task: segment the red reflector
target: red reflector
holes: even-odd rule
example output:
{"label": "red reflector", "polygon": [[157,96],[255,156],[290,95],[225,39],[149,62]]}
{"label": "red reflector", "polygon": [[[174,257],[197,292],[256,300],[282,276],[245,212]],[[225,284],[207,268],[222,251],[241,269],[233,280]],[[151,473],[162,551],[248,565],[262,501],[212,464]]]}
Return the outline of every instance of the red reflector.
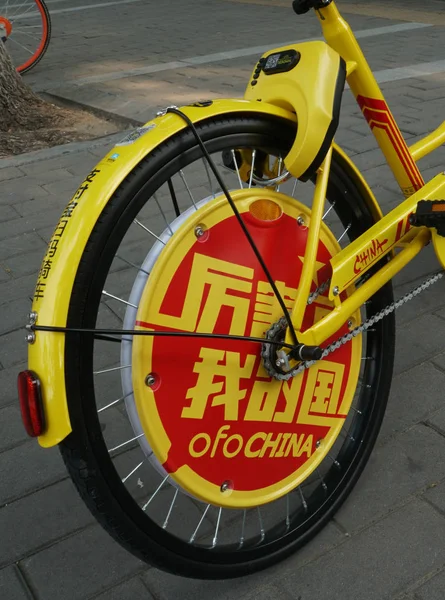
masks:
{"label": "red reflector", "polygon": [[45,426],[40,382],[35,373],[29,370],[26,370],[19,373],[17,381],[22,420],[27,433],[32,437],[37,437],[43,433]]}

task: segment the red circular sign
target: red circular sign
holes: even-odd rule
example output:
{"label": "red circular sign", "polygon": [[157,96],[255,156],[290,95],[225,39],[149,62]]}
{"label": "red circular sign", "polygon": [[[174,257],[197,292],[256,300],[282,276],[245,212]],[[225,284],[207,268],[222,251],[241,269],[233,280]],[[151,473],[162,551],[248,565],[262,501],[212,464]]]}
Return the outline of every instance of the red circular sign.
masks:
{"label": "red circular sign", "polygon": [[[344,346],[327,360],[322,361],[287,383],[269,378],[262,364],[261,344],[251,341],[204,338],[154,337],[150,348],[151,370],[158,382],[153,394],[155,409],[170,444],[163,461],[163,468],[173,476],[185,465],[205,482],[219,488],[242,492],[280,488],[280,483],[316,462],[331,431],[342,424],[349,408],[349,401],[345,401],[351,366],[352,344]],[[263,337],[265,333],[282,315],[269,283],[235,217],[229,216],[217,222],[190,246],[171,274],[166,270],[157,273],[159,293],[157,308],[143,306],[139,309],[137,325],[151,329]],[[257,246],[287,306],[292,309],[303,264],[308,229],[299,225],[295,216],[284,213],[274,221],[261,221],[246,213],[244,217]],[[325,279],[333,245],[332,238],[322,233],[317,256],[316,270],[312,290]],[[333,309],[326,296],[321,296],[305,310],[304,330]],[[143,351],[143,341],[139,339],[137,352]],[[347,332],[347,326],[332,337]]]}

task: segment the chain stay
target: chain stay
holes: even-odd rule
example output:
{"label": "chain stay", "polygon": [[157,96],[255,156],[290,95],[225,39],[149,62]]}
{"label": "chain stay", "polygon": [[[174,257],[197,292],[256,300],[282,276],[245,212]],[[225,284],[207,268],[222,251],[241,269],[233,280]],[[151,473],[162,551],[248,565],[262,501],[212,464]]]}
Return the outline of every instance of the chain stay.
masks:
{"label": "chain stay", "polygon": [[[445,271],[440,271],[426,280],[425,282],[386,307],[346,334],[342,336],[325,348],[323,352],[322,359],[326,357],[350,341],[355,337],[361,334],[393,312],[438,281],[444,276]],[[287,381],[308,369],[318,361],[307,361],[300,364],[299,366],[287,373],[278,372],[275,367],[272,361],[272,346],[269,344],[263,344],[262,351],[262,356],[265,368],[269,375],[273,376],[275,379]],[[286,325],[285,319],[281,318],[269,330],[266,336],[267,339],[273,339],[276,334],[285,329]],[[330,282],[326,281],[313,292],[309,297],[307,304],[312,304],[318,296],[326,290]]]}

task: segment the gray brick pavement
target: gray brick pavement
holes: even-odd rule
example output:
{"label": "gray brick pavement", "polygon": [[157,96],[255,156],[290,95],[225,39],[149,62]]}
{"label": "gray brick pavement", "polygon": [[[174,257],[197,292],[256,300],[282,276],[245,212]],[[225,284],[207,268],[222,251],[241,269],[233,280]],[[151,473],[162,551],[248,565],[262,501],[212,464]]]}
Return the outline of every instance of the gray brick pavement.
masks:
{"label": "gray brick pavement", "polygon": [[[189,599],[292,600],[349,600],[434,600],[445,597],[445,473],[444,469],[445,421],[442,397],[445,381],[445,284],[441,282],[399,311],[396,371],[389,406],[375,452],[357,488],[331,524],[303,550],[268,572],[234,581],[202,582],[174,577],[146,567],[124,551],[97,526],[75,492],[56,449],[42,450],[26,439],[19,421],[15,390],[15,374],[25,366],[26,347],[20,327],[26,313],[43,249],[61,210],[80,181],[107,149],[107,140],[65,148],[64,154],[51,150],[0,163],[0,598],[46,600],[53,599],[185,600]],[[108,10],[98,9],[75,13],[76,18],[68,21],[65,14],[54,14],[55,35],[46,58],[27,80],[40,90],[57,85],[60,94],[143,121],[152,116],[157,107],[212,96],[241,96],[255,57],[246,57],[85,86],[68,83],[80,78],[230,49],[277,43],[320,34],[315,19],[294,20],[288,7],[196,0],[187,4],[174,0],[172,12],[182,16],[172,24],[161,3],[136,3]],[[406,137],[412,142],[443,119],[445,75],[439,74],[383,84],[383,88]],[[346,94],[338,140],[364,171],[385,211],[395,206],[401,197],[365,124],[353,100]],[[445,58],[442,25],[421,30],[367,38],[361,41],[374,69],[381,70]],[[437,268],[433,253],[428,249],[395,279],[397,297],[406,292]],[[356,30],[398,24],[389,19],[347,15]],[[105,431],[110,440],[120,440],[124,426],[119,412],[104,418]],[[445,148],[420,163],[425,176],[433,175],[444,165]],[[444,3],[427,0],[421,9],[440,10]],[[133,464],[129,452],[119,456],[119,465]],[[107,322],[116,323],[116,306],[111,304]],[[112,275],[124,282],[125,269]],[[91,23],[104,22],[92,31]],[[86,3],[73,0],[73,7]],[[407,2],[415,10],[418,2]],[[112,358],[104,354],[104,365]]]}
{"label": "gray brick pavement", "polygon": [[8,598],[8,600],[32,600],[32,596],[24,581],[18,568],[14,567],[8,567],[8,568],[0,570],[0,597]]}
{"label": "gray brick pavement", "polygon": [[371,600],[382,600],[398,594],[421,578],[426,573],[441,568],[445,559],[445,546],[442,541],[445,533],[445,523],[443,518],[428,504],[416,498],[374,525],[353,536],[344,544],[310,564],[296,571],[292,567],[292,559],[288,560],[286,572],[280,573],[280,582],[290,594],[297,592],[303,598],[328,598],[332,600],[355,600],[362,597]]}
{"label": "gray brick pavement", "polygon": [[[69,537],[20,562],[24,572],[33,583],[41,598],[55,598],[59,597],[68,600],[80,599],[91,596],[107,587],[118,583],[132,575],[146,569],[144,565],[116,544],[110,542],[109,536],[99,526],[95,525],[81,532],[75,533]],[[49,564],[51,571],[47,571]],[[95,552],[90,553],[93,547]]]}
{"label": "gray brick pavement", "polygon": [[65,479],[21,498],[9,504],[0,511],[0,525],[2,533],[2,544],[0,548],[0,565],[10,564],[14,561],[22,559],[26,555],[34,554],[49,546],[54,542],[80,531],[93,524],[93,518],[88,510],[80,502],[76,491],[70,480]]}
{"label": "gray brick pavement", "polygon": [[143,581],[140,577],[134,577],[110,589],[104,593],[94,597],[94,600],[133,600],[141,598],[148,600],[155,600],[154,596],[149,592]]}

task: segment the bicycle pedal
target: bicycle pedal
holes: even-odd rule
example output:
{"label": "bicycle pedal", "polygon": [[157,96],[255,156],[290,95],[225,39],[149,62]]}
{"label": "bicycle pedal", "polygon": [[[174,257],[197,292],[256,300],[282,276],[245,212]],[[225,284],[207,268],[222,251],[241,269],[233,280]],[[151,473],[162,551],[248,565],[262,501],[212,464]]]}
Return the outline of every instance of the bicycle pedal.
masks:
{"label": "bicycle pedal", "polygon": [[431,201],[423,200],[418,202],[416,212],[411,215],[409,219],[410,224],[414,226],[425,226],[429,228],[436,228],[438,235],[445,237],[445,200],[437,200]]}

